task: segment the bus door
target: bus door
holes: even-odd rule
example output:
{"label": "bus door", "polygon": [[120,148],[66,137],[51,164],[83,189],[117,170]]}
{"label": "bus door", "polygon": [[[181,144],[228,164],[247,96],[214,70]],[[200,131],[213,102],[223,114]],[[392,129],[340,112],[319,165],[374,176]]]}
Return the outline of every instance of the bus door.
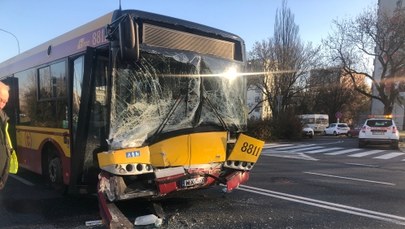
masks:
{"label": "bus door", "polygon": [[71,160],[71,168],[70,193],[96,191],[97,177],[99,170],[97,159],[97,153],[107,150],[107,118],[108,114],[107,109],[107,77],[109,73],[108,48],[104,49],[100,49],[88,48],[85,55],[70,60],[71,67],[73,74],[72,78],[71,119],[71,124],[73,143],[73,150]]}

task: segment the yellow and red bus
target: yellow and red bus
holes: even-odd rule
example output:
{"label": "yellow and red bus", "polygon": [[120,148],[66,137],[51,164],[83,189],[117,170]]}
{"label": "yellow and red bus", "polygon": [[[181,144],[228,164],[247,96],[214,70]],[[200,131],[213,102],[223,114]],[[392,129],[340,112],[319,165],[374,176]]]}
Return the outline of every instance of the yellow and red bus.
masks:
{"label": "yellow and red bus", "polygon": [[71,193],[85,193],[98,190],[110,201],[144,197],[161,197],[176,191],[197,189],[221,183],[230,191],[248,180],[250,171],[257,161],[264,143],[245,134],[247,121],[246,90],[246,80],[242,74],[245,66],[245,50],[243,40],[236,35],[203,25],[169,17],[135,10],[117,10],[110,13],[27,51],[0,64],[0,79],[11,87],[10,98],[6,111],[10,117],[12,139],[16,148],[21,167],[45,176],[53,186]]}

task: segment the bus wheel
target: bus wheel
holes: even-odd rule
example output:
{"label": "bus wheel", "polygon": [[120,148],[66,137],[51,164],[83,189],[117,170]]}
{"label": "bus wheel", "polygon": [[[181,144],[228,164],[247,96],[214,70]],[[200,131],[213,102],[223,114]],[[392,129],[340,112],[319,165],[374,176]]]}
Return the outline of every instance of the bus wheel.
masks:
{"label": "bus wheel", "polygon": [[48,165],[48,178],[51,185],[51,186],[59,192],[64,193],[66,188],[64,184],[63,185],[62,169],[62,165],[61,161],[59,157],[54,157],[50,159]]}

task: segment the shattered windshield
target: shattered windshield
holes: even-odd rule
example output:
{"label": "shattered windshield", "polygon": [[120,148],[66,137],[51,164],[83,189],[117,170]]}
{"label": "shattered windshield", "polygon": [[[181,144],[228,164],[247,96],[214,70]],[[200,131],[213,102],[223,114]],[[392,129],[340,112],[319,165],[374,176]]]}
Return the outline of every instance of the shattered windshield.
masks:
{"label": "shattered windshield", "polygon": [[244,77],[239,77],[234,73],[241,72],[242,64],[217,58],[187,53],[165,52],[157,52],[142,53],[142,57],[136,68],[115,69],[113,86],[112,91],[110,144],[112,149],[141,146],[148,138],[155,137],[163,133],[192,128],[207,128],[212,127],[218,129],[239,131],[245,128],[247,117],[245,106],[246,94]]}

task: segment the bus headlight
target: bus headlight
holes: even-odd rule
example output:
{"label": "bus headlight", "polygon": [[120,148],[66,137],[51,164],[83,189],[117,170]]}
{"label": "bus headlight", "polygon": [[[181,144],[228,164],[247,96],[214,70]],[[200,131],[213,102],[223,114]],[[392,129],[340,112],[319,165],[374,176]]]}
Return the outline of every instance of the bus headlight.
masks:
{"label": "bus headlight", "polygon": [[132,164],[122,164],[110,165],[102,167],[101,169],[110,173],[117,175],[138,175],[142,174],[151,173],[153,172],[153,168],[150,164],[134,163]]}
{"label": "bus headlight", "polygon": [[229,160],[224,163],[224,167],[230,168],[238,170],[242,170],[247,171],[251,170],[253,168],[254,164],[253,162],[237,161],[229,161]]}

